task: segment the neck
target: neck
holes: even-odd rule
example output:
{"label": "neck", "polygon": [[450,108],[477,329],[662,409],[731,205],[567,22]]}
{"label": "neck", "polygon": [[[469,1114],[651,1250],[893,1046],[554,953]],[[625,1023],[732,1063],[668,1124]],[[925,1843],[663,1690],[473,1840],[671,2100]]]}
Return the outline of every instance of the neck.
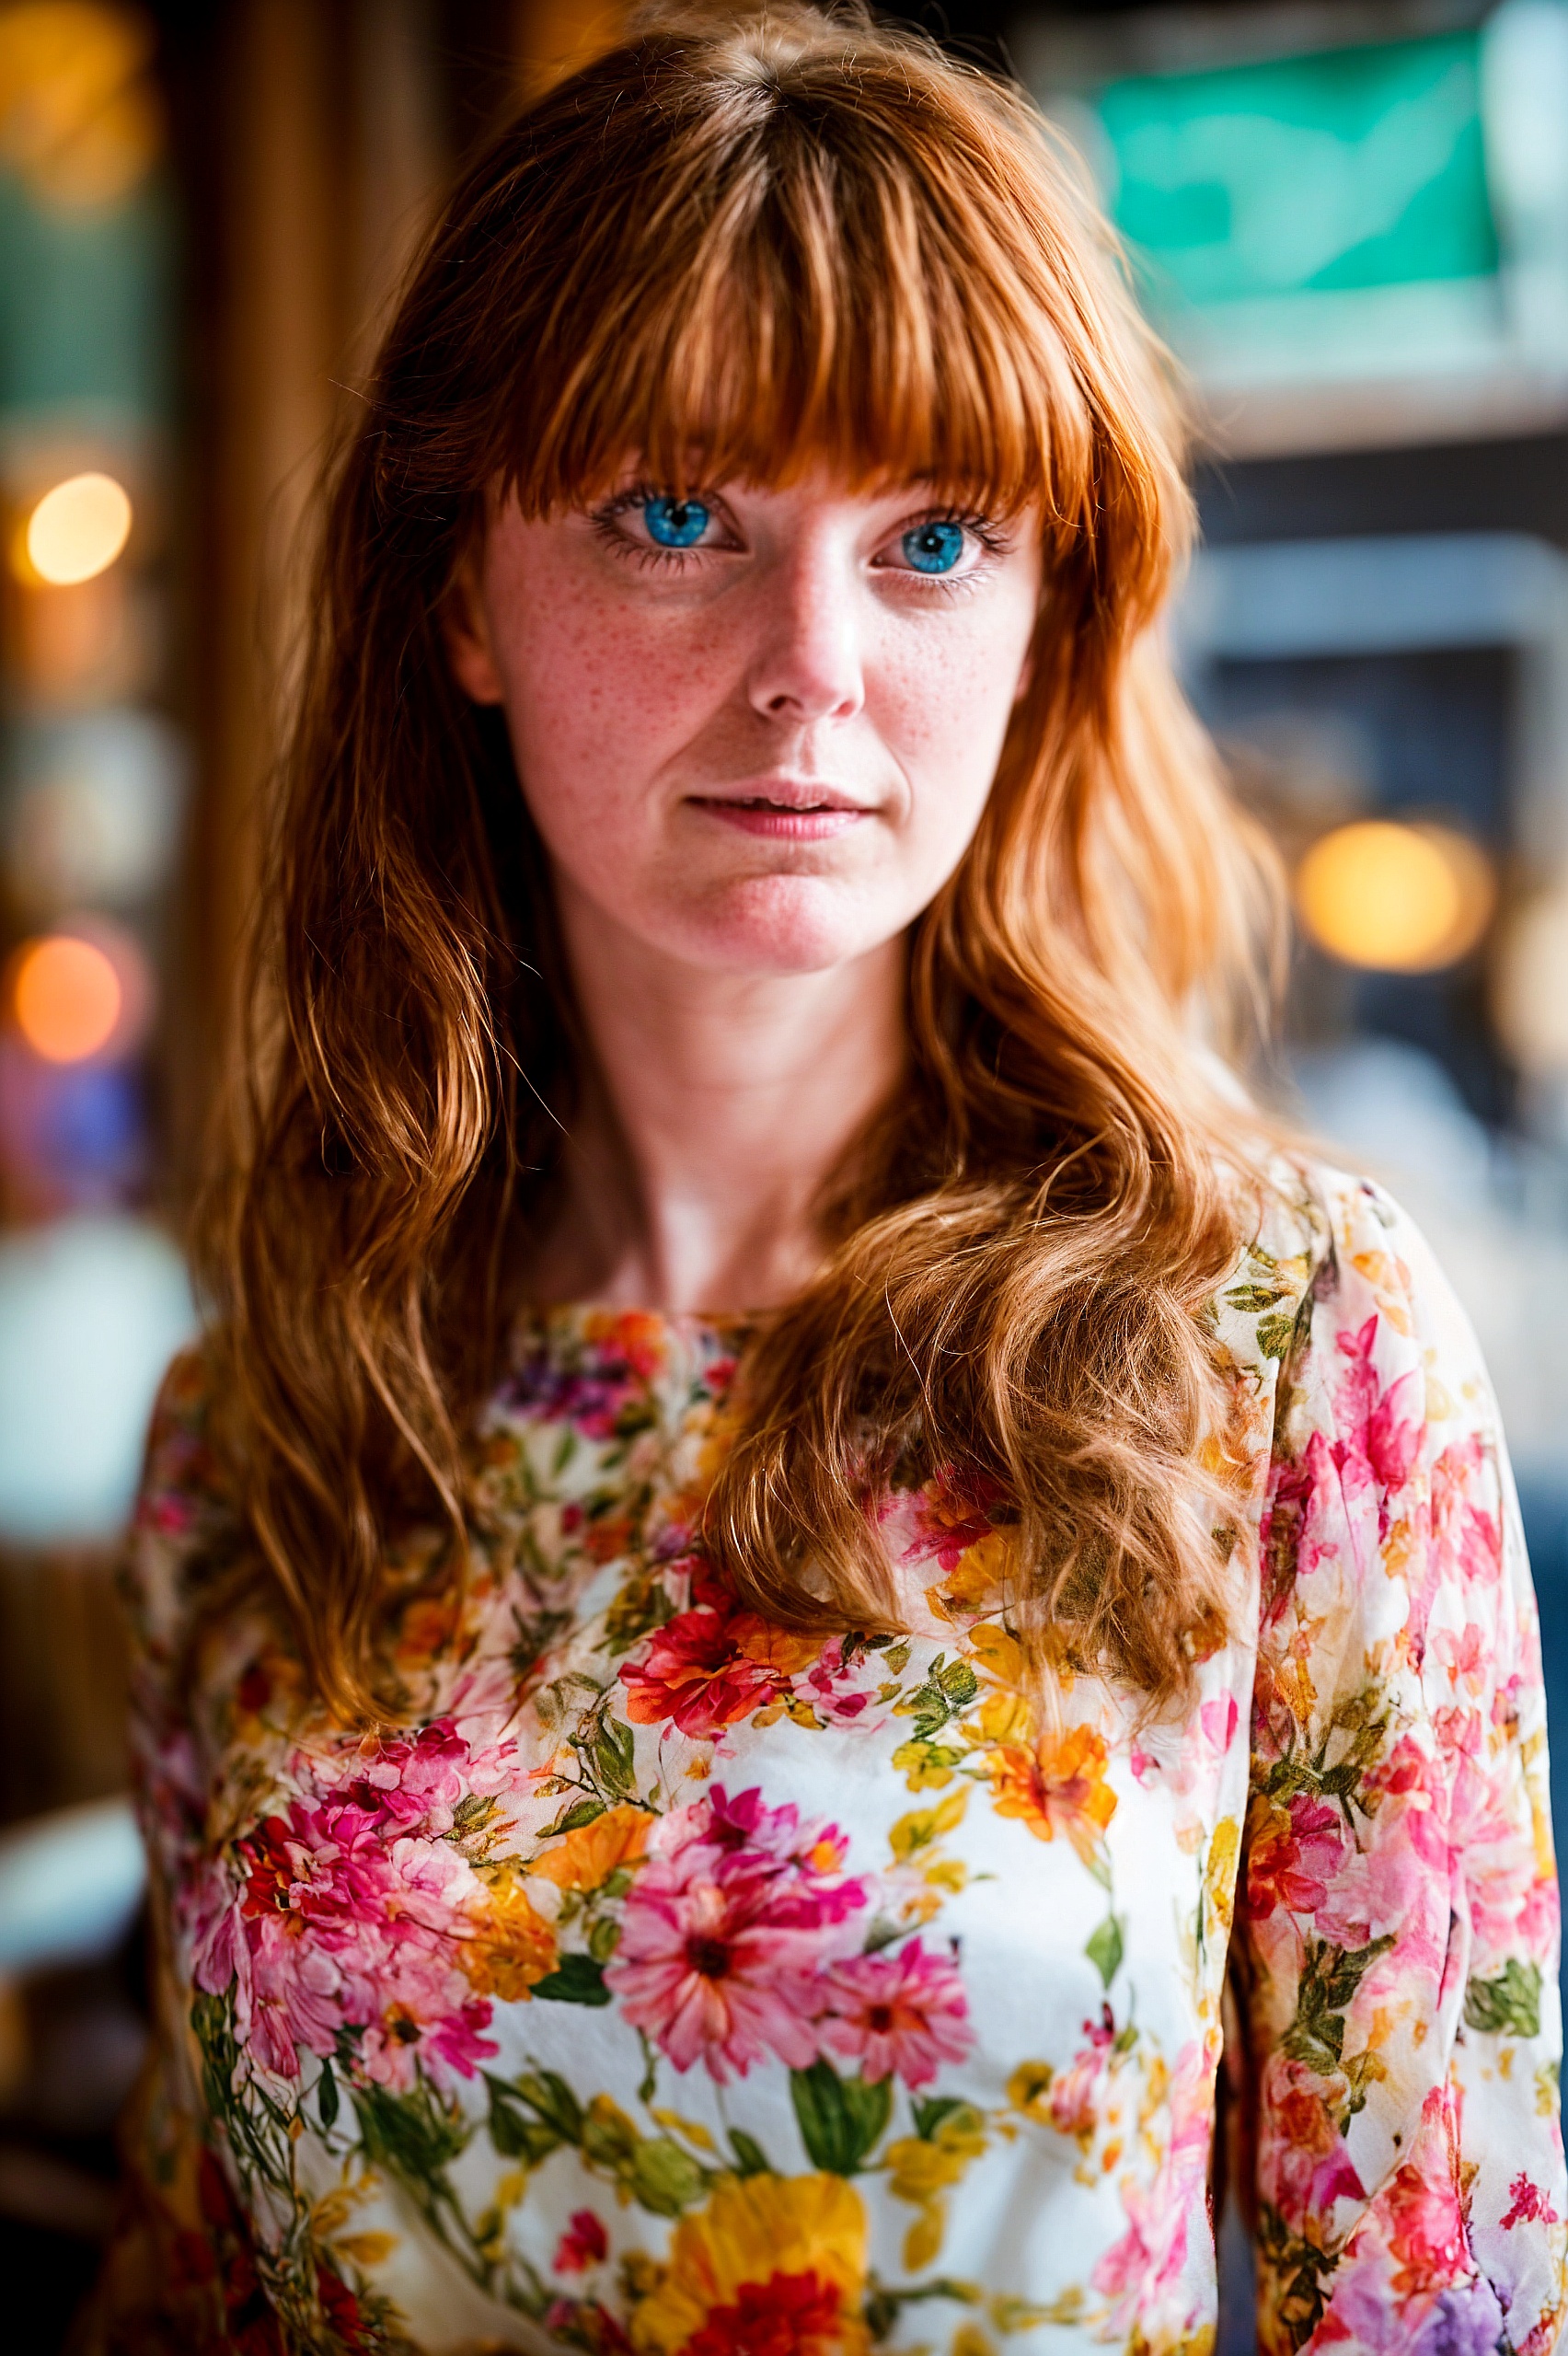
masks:
{"label": "neck", "polygon": [[903,941],[819,973],[763,976],[718,974],[676,963],[615,928],[563,888],[560,922],[594,1067],[564,1154],[564,1203],[530,1276],[538,1299],[582,1299],[670,1312],[764,1310],[790,1298],[812,1275],[820,1256],[812,1214],[824,1184],[857,1135],[894,1091],[906,1058]]}

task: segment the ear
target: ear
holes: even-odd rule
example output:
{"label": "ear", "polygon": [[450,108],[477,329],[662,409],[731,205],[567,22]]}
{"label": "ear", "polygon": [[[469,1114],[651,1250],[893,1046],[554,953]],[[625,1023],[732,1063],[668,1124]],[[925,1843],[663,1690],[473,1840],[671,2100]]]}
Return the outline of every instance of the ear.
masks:
{"label": "ear", "polygon": [[497,664],[476,562],[471,555],[463,558],[445,597],[442,618],[443,632],[453,674],[460,688],[477,704],[497,706],[504,700],[504,688]]}

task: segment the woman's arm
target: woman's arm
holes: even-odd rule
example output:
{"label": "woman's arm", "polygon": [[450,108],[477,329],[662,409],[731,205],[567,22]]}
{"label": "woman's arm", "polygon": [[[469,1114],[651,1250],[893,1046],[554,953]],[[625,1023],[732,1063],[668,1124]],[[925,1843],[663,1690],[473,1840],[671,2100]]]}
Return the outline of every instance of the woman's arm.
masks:
{"label": "woman's arm", "polygon": [[1260,2344],[1265,2350],[1343,2348],[1435,2356],[1548,2355],[1567,2308],[1568,2200],[1559,2116],[1558,1903],[1550,1821],[1545,1725],[1536,1604],[1494,1405],[1469,1326],[1415,1230],[1376,1188],[1341,1181],[1331,1201],[1334,1245],[1306,1303],[1284,1371],[1263,1540],[1261,1637],[1253,1709],[1251,1794],[1237,1915],[1236,1955],[1255,2087]]}

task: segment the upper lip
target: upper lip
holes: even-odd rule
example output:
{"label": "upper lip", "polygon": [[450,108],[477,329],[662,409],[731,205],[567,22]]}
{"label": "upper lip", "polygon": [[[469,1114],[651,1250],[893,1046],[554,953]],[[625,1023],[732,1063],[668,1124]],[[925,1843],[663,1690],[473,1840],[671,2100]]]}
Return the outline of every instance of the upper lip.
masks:
{"label": "upper lip", "polygon": [[697,801],[757,804],[796,811],[822,809],[864,811],[869,805],[854,795],[827,782],[802,778],[769,776],[708,789],[689,797]]}

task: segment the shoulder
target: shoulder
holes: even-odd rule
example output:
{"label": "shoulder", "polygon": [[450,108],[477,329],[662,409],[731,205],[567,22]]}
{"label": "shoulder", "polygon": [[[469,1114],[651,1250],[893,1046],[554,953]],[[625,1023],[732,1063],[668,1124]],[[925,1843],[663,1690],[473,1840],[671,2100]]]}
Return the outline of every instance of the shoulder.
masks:
{"label": "shoulder", "polygon": [[1363,1329],[1371,1318],[1394,1339],[1473,1362],[1480,1373],[1480,1350],[1467,1317],[1421,1230],[1395,1198],[1374,1180],[1313,1157],[1277,1155],[1254,1183],[1256,1208],[1248,1224],[1248,1240],[1215,1299],[1215,1318],[1233,1345],[1251,1324],[1255,1348],[1263,1357],[1298,1357],[1341,1328]]}
{"label": "shoulder", "polygon": [[1400,1203],[1374,1180],[1316,1161],[1302,1168],[1320,1227],[1320,1246],[1300,1319],[1293,1367],[1294,1388],[1299,1392],[1318,1360],[1341,1374],[1354,1363],[1379,1370],[1387,1380],[1419,1375],[1426,1422],[1439,1426],[1452,1417],[1490,1422],[1494,1413],[1480,1349],[1470,1322],[1422,1230]]}

